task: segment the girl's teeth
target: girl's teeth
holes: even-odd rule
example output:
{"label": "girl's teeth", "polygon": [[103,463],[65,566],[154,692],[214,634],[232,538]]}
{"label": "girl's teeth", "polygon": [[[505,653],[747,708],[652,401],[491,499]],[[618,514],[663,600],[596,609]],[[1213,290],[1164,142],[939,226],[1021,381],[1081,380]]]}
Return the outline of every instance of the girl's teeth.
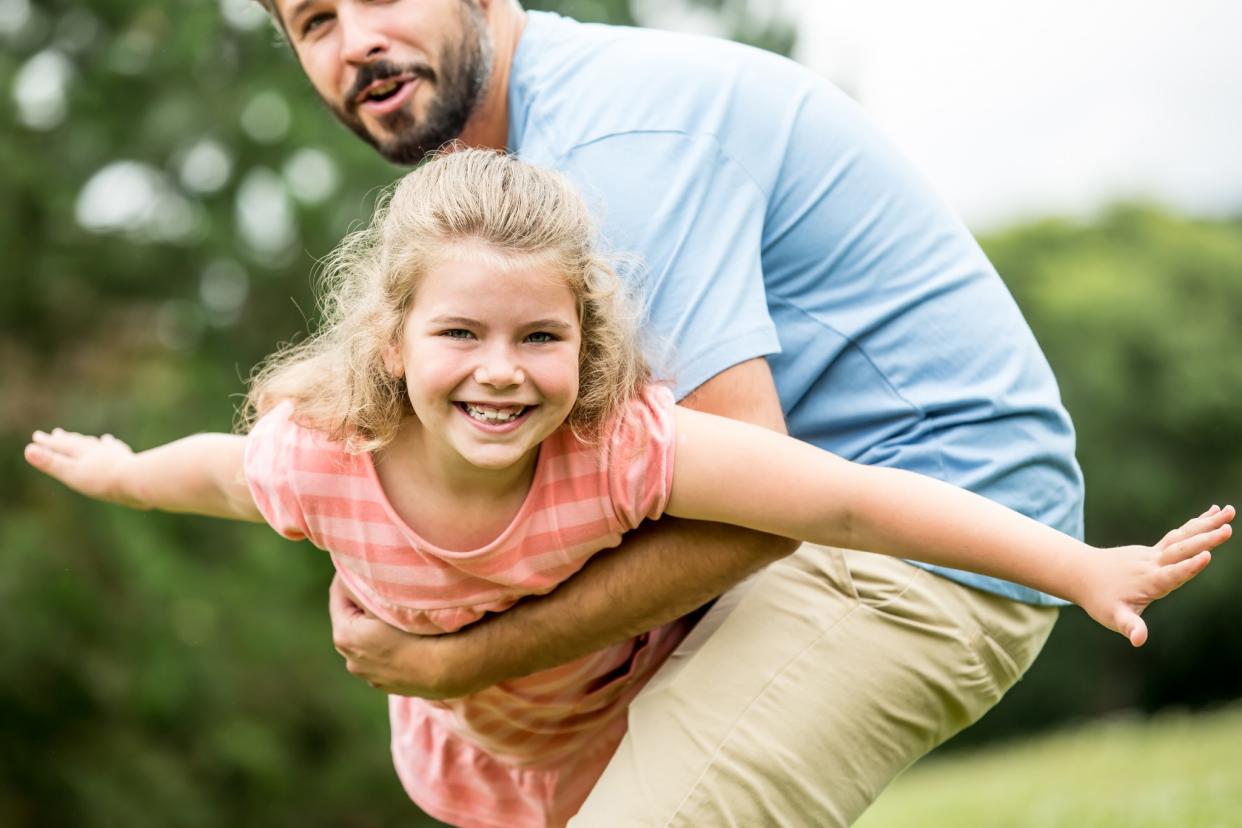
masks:
{"label": "girl's teeth", "polygon": [[526,409],[522,408],[509,411],[502,411],[495,409],[483,409],[467,404],[466,403],[465,408],[467,412],[472,418],[483,421],[496,423],[503,422],[507,422],[517,418]]}

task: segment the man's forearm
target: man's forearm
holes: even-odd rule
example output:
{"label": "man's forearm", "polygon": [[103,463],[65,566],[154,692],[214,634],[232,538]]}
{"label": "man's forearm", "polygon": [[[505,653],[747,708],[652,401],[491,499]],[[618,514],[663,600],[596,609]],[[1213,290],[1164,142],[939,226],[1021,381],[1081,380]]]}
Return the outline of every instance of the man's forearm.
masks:
{"label": "man's forearm", "polygon": [[464,695],[500,682],[555,666],[668,623],[706,603],[763,566],[793,551],[796,542],[720,524],[666,518],[627,534],[623,546],[595,556],[588,566],[549,595],[526,600],[509,610],[439,641],[439,691],[446,696]]}

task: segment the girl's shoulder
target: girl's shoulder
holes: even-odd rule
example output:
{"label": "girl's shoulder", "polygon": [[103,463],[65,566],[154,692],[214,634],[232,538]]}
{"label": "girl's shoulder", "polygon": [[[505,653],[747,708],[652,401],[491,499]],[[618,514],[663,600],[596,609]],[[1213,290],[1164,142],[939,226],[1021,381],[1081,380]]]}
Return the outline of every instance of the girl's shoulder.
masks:
{"label": "girl's shoulder", "polygon": [[364,470],[364,458],[361,453],[350,451],[346,441],[334,437],[330,428],[299,411],[293,400],[283,400],[273,406],[258,418],[248,436],[248,453],[256,454],[265,453],[298,470],[321,474],[338,473],[354,476]]}
{"label": "girl's shoulder", "polygon": [[628,455],[635,451],[642,453],[661,450],[675,438],[675,401],[672,390],[665,385],[649,384],[639,393],[626,402],[603,432],[603,444],[614,458]]}
{"label": "girl's shoulder", "polygon": [[243,467],[247,485],[263,518],[282,536],[296,541],[305,538],[321,548],[328,548],[325,521],[342,514],[351,515],[367,509],[378,511],[377,485],[366,454],[350,454],[341,442],[333,440],[323,431],[300,422],[294,404],[284,400],[263,413],[248,434]]}

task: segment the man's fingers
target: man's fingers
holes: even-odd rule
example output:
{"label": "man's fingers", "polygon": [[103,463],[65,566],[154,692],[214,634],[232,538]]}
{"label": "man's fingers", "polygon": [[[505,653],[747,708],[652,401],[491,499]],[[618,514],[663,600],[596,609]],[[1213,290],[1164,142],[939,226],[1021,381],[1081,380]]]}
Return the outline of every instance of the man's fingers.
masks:
{"label": "man's fingers", "polygon": [[351,615],[374,617],[349,589],[340,576],[335,575],[331,584],[329,593],[330,599],[330,609],[335,607],[337,611]]}
{"label": "man's fingers", "polygon": [[347,621],[353,617],[361,614],[361,609],[354,600],[352,595],[343,583],[339,574],[332,579],[329,591],[329,611],[334,626]]}
{"label": "man's fingers", "polygon": [[340,580],[339,575],[334,575],[329,588],[329,604],[331,612],[335,612],[343,600],[346,600],[346,593],[340,585]]}

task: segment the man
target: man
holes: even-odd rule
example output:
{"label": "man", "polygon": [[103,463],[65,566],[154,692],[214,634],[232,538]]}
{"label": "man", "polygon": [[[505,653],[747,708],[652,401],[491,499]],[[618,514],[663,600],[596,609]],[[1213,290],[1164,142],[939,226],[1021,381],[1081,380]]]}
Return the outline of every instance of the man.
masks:
{"label": "man", "polygon": [[[449,140],[510,151],[568,174],[596,207],[612,246],[641,255],[652,330],[672,348],[665,367],[687,405],[780,429],[857,461],[908,468],[970,488],[1069,533],[1080,534],[1081,477],[1073,457],[1073,434],[1046,363],[1006,290],[965,229],[927,192],[843,95],[791,62],[732,43],[584,24],[523,10],[509,0],[266,0],[316,91],[343,123],[392,161],[411,164]],[[453,636],[419,640],[370,619],[334,584],[332,602],[335,639],[351,670],[384,690],[429,696],[458,694],[553,665],[672,620],[728,590],[630,708],[629,735],[572,825],[822,825],[851,823],[899,771],[990,708],[1033,661],[1054,622],[1053,598],[965,573],[935,571],[852,551],[802,547],[729,528],[664,520],[593,563],[555,592]]]}

